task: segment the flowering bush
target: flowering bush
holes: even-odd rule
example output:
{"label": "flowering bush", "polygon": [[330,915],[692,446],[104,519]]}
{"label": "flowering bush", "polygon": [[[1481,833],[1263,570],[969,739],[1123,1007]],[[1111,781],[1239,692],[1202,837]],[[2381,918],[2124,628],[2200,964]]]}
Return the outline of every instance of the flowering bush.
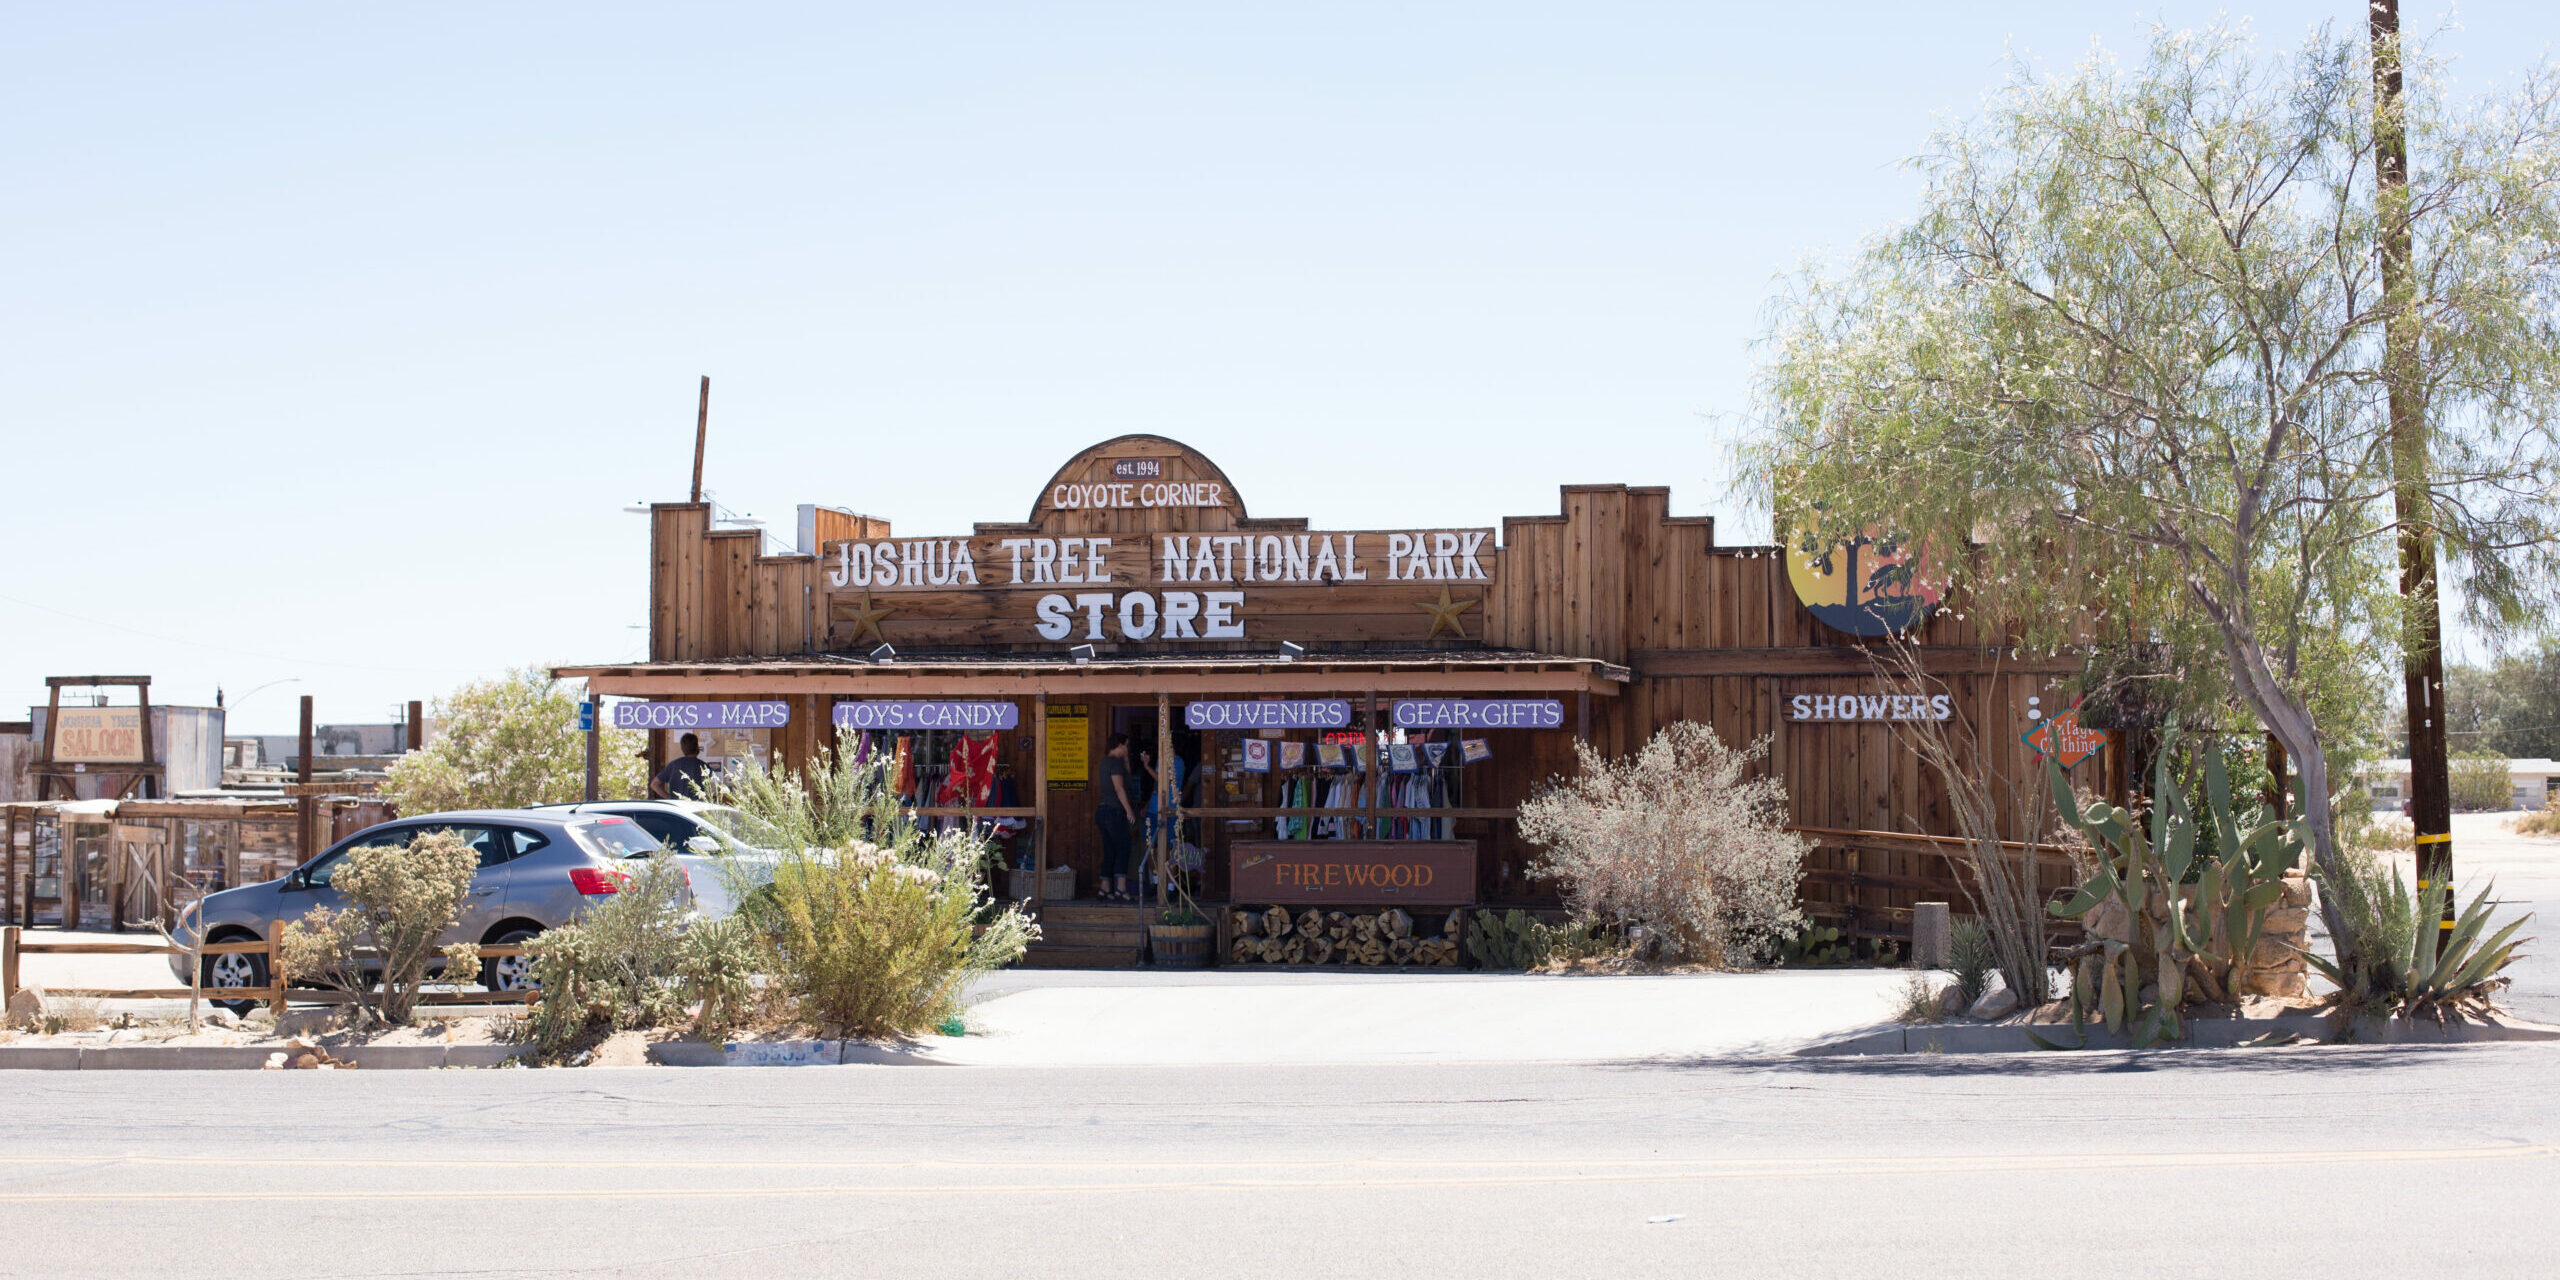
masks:
{"label": "flowering bush", "polygon": [[809,1022],[837,1025],[858,1036],[923,1032],[955,1014],[967,983],[1020,957],[1037,930],[1017,908],[995,908],[978,877],[987,855],[987,840],[965,829],[928,834],[905,815],[881,765],[829,758],[804,778],[751,770],[723,782],[719,796],[784,834],[771,859],[732,857],[723,867],[766,954],[771,980]]}
{"label": "flowering bush", "polygon": [[1745,751],[1729,748],[1705,725],[1684,721],[1665,727],[1632,758],[1611,761],[1578,742],[1579,775],[1546,783],[1518,811],[1521,836],[1544,852],[1532,871],[1563,882],[1569,906],[1578,914],[1658,934],[1667,954],[1719,965],[1762,961],[1803,923],[1795,905],[1800,867],[1809,843],[1779,828],[1785,820],[1785,791],[1778,778],[1749,776],[1770,747],[1766,737]]}

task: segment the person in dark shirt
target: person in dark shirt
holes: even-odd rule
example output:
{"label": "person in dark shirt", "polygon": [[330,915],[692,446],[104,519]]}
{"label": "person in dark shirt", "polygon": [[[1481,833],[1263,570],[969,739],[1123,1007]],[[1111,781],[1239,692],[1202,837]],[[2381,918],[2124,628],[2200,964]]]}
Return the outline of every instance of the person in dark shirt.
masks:
{"label": "person in dark shirt", "polygon": [[665,799],[702,799],[705,782],[711,771],[710,766],[700,758],[700,744],[696,734],[684,733],[680,739],[681,757],[665,766],[650,783],[651,797]]}
{"label": "person in dark shirt", "polygon": [[1096,896],[1106,901],[1130,902],[1136,900],[1130,889],[1128,875],[1138,804],[1134,791],[1127,735],[1113,732],[1109,737],[1102,767],[1096,817],[1102,844],[1101,866],[1097,881]]}

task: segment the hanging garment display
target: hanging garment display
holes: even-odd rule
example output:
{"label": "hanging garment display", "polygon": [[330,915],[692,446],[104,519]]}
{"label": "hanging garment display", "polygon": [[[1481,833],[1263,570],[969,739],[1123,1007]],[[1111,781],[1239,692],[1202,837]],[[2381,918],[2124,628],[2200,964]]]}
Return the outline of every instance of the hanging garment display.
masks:
{"label": "hanging garment display", "polygon": [[902,735],[896,738],[893,777],[893,784],[896,794],[912,801],[916,791],[916,763],[913,750],[914,742],[913,737]]}
{"label": "hanging garment display", "polygon": [[977,735],[961,735],[952,743],[948,758],[948,768],[936,793],[934,803],[938,807],[990,807],[995,777],[995,764],[999,754],[999,742],[993,734]]}

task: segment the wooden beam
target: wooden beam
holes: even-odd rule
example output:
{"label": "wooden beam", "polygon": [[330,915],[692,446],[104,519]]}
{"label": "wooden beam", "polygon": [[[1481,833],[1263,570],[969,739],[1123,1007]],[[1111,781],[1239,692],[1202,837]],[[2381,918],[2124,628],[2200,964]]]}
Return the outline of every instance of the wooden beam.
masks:
{"label": "wooden beam", "polygon": [[[1629,666],[1638,678],[1765,676],[1860,676],[1883,673],[1868,649],[1852,646],[1785,648],[1670,649],[1637,650],[1629,654]],[[1926,673],[1934,676],[1985,675],[1996,673],[2063,674],[2080,672],[2084,665],[2079,658],[2009,658],[1998,650],[1972,647],[1938,646],[1918,649]]]}
{"label": "wooden beam", "polygon": [[[999,673],[972,674],[858,667],[841,672],[727,670],[701,673],[595,671],[586,675],[597,692],[626,696],[700,695],[783,696],[795,694],[894,697],[956,697],[1001,698],[1050,694],[1073,699],[1164,693],[1179,697],[1273,693],[1323,696],[1340,687],[1342,679],[1321,673],[1257,672],[1212,673],[1100,670],[1085,675],[1072,668],[1036,674]],[[1400,695],[1447,694],[1517,695],[1587,692],[1599,696],[1618,696],[1621,685],[1602,676],[1583,672],[1430,671],[1379,673],[1379,688]]]}

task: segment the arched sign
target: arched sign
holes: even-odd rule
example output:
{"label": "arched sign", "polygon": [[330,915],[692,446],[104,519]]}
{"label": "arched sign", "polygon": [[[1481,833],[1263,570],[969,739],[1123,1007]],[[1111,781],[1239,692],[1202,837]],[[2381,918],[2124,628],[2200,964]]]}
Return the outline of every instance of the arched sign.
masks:
{"label": "arched sign", "polygon": [[1800,531],[1785,548],[1789,580],[1799,600],[1818,620],[1838,630],[1862,637],[1884,637],[1915,627],[1932,613],[1943,596],[1943,582],[1934,572],[1927,549],[1869,526],[1846,538],[1826,537],[1819,531]]}

